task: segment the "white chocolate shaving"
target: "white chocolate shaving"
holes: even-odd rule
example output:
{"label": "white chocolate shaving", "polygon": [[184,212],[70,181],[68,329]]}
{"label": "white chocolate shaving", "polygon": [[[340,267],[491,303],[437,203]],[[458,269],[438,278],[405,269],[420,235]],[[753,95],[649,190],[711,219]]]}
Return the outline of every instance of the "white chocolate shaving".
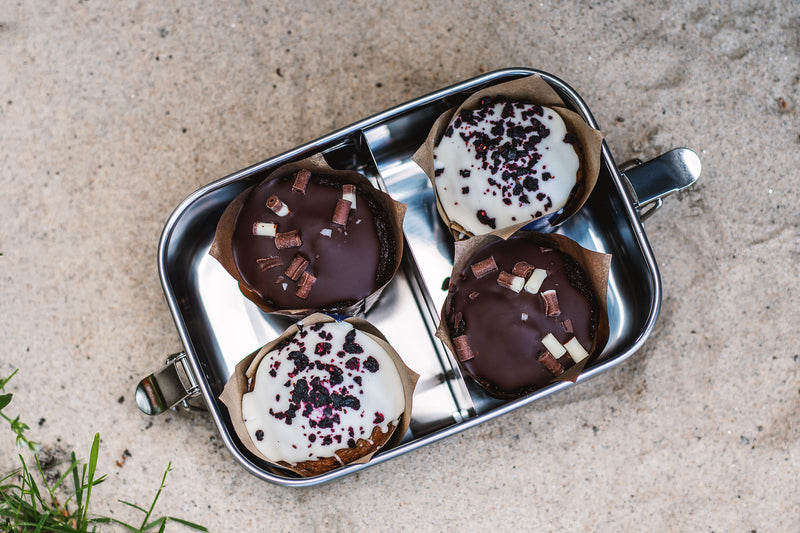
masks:
{"label": "white chocolate shaving", "polygon": [[330,228],[323,228],[320,232],[323,236],[330,237],[331,237],[332,233],[332,229]]}
{"label": "white chocolate shaving", "polygon": [[514,276],[510,285],[508,288],[513,291],[517,293],[521,291],[525,283],[525,279],[518,276]]}
{"label": "white chocolate shaving", "polygon": [[544,269],[535,268],[537,269],[534,269],[524,287],[527,292],[534,294],[538,292],[544,280],[547,276],[547,271]]}
{"label": "white chocolate shaving", "polygon": [[563,345],[575,363],[577,363],[583,360],[589,356],[589,354],[583,346],[582,346],[575,336]]}
{"label": "white chocolate shaving", "polygon": [[523,321],[527,321],[528,317],[528,314],[523,312],[522,314],[521,312],[521,320]]}
{"label": "white chocolate shaving", "polygon": [[564,355],[567,351],[565,347],[558,341],[552,333],[548,333],[545,337],[541,339],[541,342],[550,353],[553,357],[557,359]]}
{"label": "white chocolate shaving", "polygon": [[256,222],[253,227],[253,234],[257,236],[275,237],[277,230],[277,225],[274,223]]}
{"label": "white chocolate shaving", "polygon": [[283,204],[282,204],[280,208],[275,214],[281,217],[283,217],[291,213],[287,205],[285,203]]}
{"label": "white chocolate shaving", "polygon": [[350,201],[350,205],[351,209],[356,209],[356,195],[353,191],[353,193],[343,193],[342,198],[344,200]]}

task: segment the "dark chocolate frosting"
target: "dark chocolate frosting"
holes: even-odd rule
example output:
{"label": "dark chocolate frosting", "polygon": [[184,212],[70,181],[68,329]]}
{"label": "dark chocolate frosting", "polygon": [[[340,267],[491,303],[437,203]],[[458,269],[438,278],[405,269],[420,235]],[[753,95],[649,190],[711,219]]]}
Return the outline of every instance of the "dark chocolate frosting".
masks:
{"label": "dark chocolate frosting", "polygon": [[[555,374],[537,359],[546,349],[540,341],[550,332],[563,345],[574,336],[590,354],[600,316],[586,274],[572,258],[558,250],[543,247],[535,239],[513,236],[506,240],[498,240],[481,248],[471,257],[463,271],[451,280],[445,318],[450,328],[451,339],[465,335],[472,357],[459,363],[490,394],[502,397],[515,397],[543,387],[554,379]],[[518,293],[497,283],[500,272],[510,273],[519,261],[524,261],[536,268],[548,270],[548,274],[537,293],[533,294],[523,289]],[[556,316],[546,316],[542,293],[554,289],[560,310]],[[494,257],[497,269],[477,279],[471,266]],[[565,370],[575,364],[569,354],[565,354],[556,360]]]}
{"label": "dark chocolate frosting", "polygon": [[[232,243],[234,261],[247,287],[259,294],[268,304],[282,310],[305,309],[340,310],[356,303],[374,292],[389,281],[393,272],[395,245],[391,230],[389,217],[374,198],[374,192],[356,185],[356,207],[349,211],[346,225],[336,224],[333,220],[338,201],[343,197],[343,183],[352,183],[338,176],[313,173],[303,192],[293,187],[296,175],[292,174],[264,181],[253,189],[243,204],[237,216]],[[277,238],[254,235],[253,226],[255,222],[276,223],[278,235],[297,230],[302,245],[278,249],[281,242]],[[267,207],[267,199],[275,195],[291,212],[281,217]],[[305,299],[297,295],[298,287],[304,283],[303,271],[315,278]],[[298,255],[307,261],[307,266],[298,260],[301,271],[291,276],[286,272]]]}

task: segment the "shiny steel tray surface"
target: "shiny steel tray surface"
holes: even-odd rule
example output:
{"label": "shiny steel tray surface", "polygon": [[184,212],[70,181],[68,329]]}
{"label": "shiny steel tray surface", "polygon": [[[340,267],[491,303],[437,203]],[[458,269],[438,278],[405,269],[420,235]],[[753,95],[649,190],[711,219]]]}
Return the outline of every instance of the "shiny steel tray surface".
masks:
{"label": "shiny steel tray surface", "polygon": [[[411,159],[437,116],[482,87],[537,73],[559,93],[569,107],[596,129],[597,125],[584,102],[568,85],[551,75],[531,69],[507,69],[483,75],[401,105],[207,185],[186,198],[171,215],[164,228],[159,247],[158,260],[161,283],[185,351],[169,358],[165,367],[141,381],[136,392],[137,404],[147,414],[157,414],[182,400],[187,407],[202,398],[228,450],[245,469],[261,479],[287,486],[316,485],[350,474],[504,414],[574,384],[561,382],[514,401],[493,399],[462,374],[452,356],[434,335],[446,291],[441,289],[452,268],[453,240],[437,215],[433,192],[427,177]],[[220,213],[239,192],[260,181],[281,164],[321,152],[332,167],[357,170],[369,178],[373,184],[409,206],[404,223],[405,247],[402,267],[373,308],[363,316],[378,327],[410,367],[421,375],[414,396],[411,426],[400,445],[377,454],[369,463],[346,466],[320,476],[299,479],[295,474],[272,467],[249,453],[234,434],[226,407],[217,399],[237,362],[281,333],[292,320],[265,314],[241,294],[236,283],[208,253]],[[660,205],[663,196],[691,185],[699,177],[700,163],[694,152],[681,148],[621,173],[604,142],[600,180],[583,209],[556,230],[574,239],[584,247],[612,254],[607,302],[610,326],[609,340],[600,357],[587,367],[577,382],[581,382],[623,361],[641,346],[653,328],[661,301],[661,285],[657,267],[640,219]]]}

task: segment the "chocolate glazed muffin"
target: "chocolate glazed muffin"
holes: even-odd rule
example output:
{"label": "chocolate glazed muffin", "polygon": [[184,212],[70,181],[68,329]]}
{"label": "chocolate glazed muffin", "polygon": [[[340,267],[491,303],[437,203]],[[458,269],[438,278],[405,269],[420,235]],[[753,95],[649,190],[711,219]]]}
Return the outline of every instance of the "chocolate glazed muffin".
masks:
{"label": "chocolate glazed muffin", "polygon": [[450,338],[460,364],[488,393],[503,398],[518,397],[543,387],[577,364],[584,363],[594,349],[601,315],[589,278],[579,264],[568,255],[535,239],[513,236],[506,240],[497,240],[477,250],[459,273],[453,275],[443,317],[449,327]]}
{"label": "chocolate glazed muffin", "polygon": [[300,309],[343,310],[372,294],[391,279],[398,261],[396,255],[398,247],[392,230],[390,217],[375,198],[377,191],[343,176],[302,169],[265,181],[251,191],[238,212],[232,238],[233,259],[243,281],[243,291],[249,298],[248,289],[269,306],[278,309]]}

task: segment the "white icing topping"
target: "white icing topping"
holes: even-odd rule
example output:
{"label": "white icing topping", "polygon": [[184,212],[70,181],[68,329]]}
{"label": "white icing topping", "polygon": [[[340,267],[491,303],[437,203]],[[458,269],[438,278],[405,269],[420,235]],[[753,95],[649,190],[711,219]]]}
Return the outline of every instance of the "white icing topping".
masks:
{"label": "white icing topping", "polygon": [[559,358],[565,354],[567,350],[556,338],[552,333],[547,333],[544,338],[541,339],[541,342],[554,358]]}
{"label": "white icing topping", "polygon": [[257,221],[253,226],[253,234],[257,236],[275,237],[277,230],[277,224],[273,223],[269,223]]}
{"label": "white icing topping", "polygon": [[351,209],[356,209],[356,196],[355,192],[343,192],[342,199],[346,200],[350,202]]}
{"label": "white icing topping", "polygon": [[584,359],[589,355],[587,351],[579,342],[576,337],[572,337],[568,342],[564,344],[565,348],[570,355],[570,356],[576,364]]}
{"label": "white icing topping", "polygon": [[390,423],[397,423],[404,410],[405,401],[402,382],[392,359],[375,341],[346,322],[331,322],[318,326],[306,326],[285,346],[266,355],[256,370],[254,390],[242,397],[243,418],[252,441],[262,454],[274,461],[285,461],[291,464],[333,456],[335,451],[355,444],[360,438],[369,441],[374,425],[386,432]]}
{"label": "white icing topping", "polygon": [[449,218],[474,234],[481,234],[557,212],[565,205],[577,180],[579,158],[572,144],[565,141],[567,130],[562,118],[550,108],[530,104],[514,103],[496,103],[473,110],[463,111],[453,118],[439,144],[434,150],[435,183],[439,199]]}
{"label": "white icing topping", "polygon": [[526,282],[524,287],[526,291],[535,294],[539,291],[543,282],[548,275],[546,270],[544,269],[535,268],[527,282]]}

